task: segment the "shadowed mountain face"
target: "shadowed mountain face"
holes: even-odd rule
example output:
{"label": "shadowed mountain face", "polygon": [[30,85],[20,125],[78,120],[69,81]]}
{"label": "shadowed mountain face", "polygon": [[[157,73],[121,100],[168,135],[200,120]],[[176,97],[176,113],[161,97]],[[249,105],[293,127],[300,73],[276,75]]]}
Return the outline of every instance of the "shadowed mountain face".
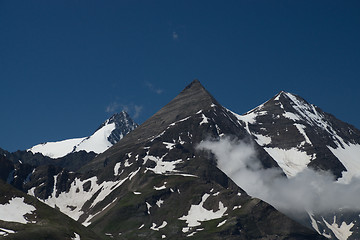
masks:
{"label": "shadowed mountain face", "polygon": [[255,141],[234,115],[218,103],[203,87],[199,81],[194,81],[169,103],[143,124],[127,135],[119,142],[80,169],[80,174],[52,167],[40,167],[29,176],[29,180],[24,187],[28,193],[37,197],[47,204],[58,209],[69,216],[108,239],[182,239],[186,237],[197,239],[323,239],[317,233],[304,227],[290,219],[263,201],[250,197],[217,167],[217,159],[210,152],[197,149],[199,143],[208,139],[220,139],[226,137],[240,140],[253,145],[261,164],[265,168],[280,167]]}

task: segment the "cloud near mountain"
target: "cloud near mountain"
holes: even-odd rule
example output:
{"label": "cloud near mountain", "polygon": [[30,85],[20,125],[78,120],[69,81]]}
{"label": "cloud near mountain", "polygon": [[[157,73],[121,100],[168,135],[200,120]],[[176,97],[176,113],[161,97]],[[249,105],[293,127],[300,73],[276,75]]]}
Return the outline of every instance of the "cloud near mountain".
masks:
{"label": "cloud near mountain", "polygon": [[350,210],[360,210],[358,199],[360,199],[360,179],[355,177],[347,184],[335,182],[332,174],[324,171],[320,172],[307,168],[291,178],[286,178],[280,168],[269,168],[265,169],[261,166],[252,143],[248,143],[244,141],[232,140],[229,138],[224,138],[218,141],[208,140],[200,143],[196,148],[200,150],[210,150],[216,157],[218,167],[251,196],[259,198],[269,203],[281,211],[291,213],[303,213],[304,209],[310,212],[324,213],[339,210],[337,209]]}

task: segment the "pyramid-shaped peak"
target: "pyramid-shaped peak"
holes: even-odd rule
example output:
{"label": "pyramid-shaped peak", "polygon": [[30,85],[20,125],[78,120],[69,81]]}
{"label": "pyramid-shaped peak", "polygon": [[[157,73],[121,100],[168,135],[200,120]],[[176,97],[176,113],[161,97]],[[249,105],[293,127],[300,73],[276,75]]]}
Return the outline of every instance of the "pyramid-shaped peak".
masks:
{"label": "pyramid-shaped peak", "polygon": [[205,89],[198,79],[193,80],[188,86],[186,86],[184,90],[194,88],[200,88]]}
{"label": "pyramid-shaped peak", "polygon": [[213,97],[211,95],[200,82],[198,79],[196,79],[193,81],[182,90],[179,95],[186,93],[190,93],[191,92],[195,93],[195,92],[204,94],[210,96],[212,99]]}
{"label": "pyramid-shaped peak", "polygon": [[165,106],[166,109],[175,107],[182,105],[184,107],[192,109],[195,111],[204,110],[209,108],[214,104],[218,105],[217,101],[214,98],[205,88],[200,82],[200,81],[196,79],[193,81],[188,85],[170,102]]}
{"label": "pyramid-shaped peak", "polygon": [[172,100],[142,124],[133,132],[125,137],[127,139],[123,144],[132,144],[139,143],[159,134],[166,129],[169,125],[192,116],[196,115],[200,110],[204,112],[208,111],[212,111],[216,107],[222,107],[215,99],[202,85],[198,80],[194,80],[187,86]]}

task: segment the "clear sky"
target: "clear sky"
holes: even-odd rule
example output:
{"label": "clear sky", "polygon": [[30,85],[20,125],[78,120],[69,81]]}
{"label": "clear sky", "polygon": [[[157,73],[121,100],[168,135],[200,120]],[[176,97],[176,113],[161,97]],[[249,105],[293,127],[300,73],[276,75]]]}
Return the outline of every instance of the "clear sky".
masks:
{"label": "clear sky", "polygon": [[88,136],[106,119],[114,113],[126,108],[137,123],[142,123],[179,93],[188,83],[197,78],[222,105],[238,113],[243,113],[264,102],[282,90],[297,94],[335,116],[360,128],[359,108],[360,96],[360,1],[306,0],[299,1],[239,0],[234,1],[156,0],[142,0],[101,1],[83,0],[56,1],[40,0],[32,1],[0,0],[0,148],[11,151],[28,148],[41,142]]}

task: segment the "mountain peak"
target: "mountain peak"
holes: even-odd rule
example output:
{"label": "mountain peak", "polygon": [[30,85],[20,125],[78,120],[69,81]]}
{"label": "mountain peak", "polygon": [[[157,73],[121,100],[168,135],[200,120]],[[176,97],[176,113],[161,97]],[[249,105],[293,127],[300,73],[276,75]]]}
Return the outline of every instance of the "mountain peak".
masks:
{"label": "mountain peak", "polygon": [[[217,106],[221,106],[209,92],[204,88],[197,78],[187,86],[172,100],[141,125],[139,126],[137,130],[126,136],[126,140],[121,142],[121,144],[114,145],[109,151],[116,152],[129,146],[142,143],[164,131],[170,125],[188,118],[195,115],[200,111],[204,112],[208,111]],[[99,162],[102,162],[101,158],[99,158]]]}
{"label": "mountain peak", "polygon": [[[211,104],[217,102],[213,97],[205,88],[200,82],[200,81],[196,79],[193,81],[181,91],[179,95],[174,98],[168,105],[180,98],[184,98],[185,95],[186,97],[182,100],[187,100],[183,102],[186,103],[192,102],[191,106],[195,103],[200,103],[198,102],[199,100],[201,104],[206,102]],[[188,97],[192,97],[189,100]],[[197,104],[195,104],[195,105],[199,105]]]}
{"label": "mountain peak", "polygon": [[296,105],[303,104],[307,105],[311,105],[305,99],[300,96],[299,95],[284,91],[281,91],[270,100],[273,100],[283,102],[289,102],[289,101]]}
{"label": "mountain peak", "polygon": [[132,126],[134,126],[136,127],[137,125],[131,118],[127,112],[123,110],[119,113],[115,113],[109,118],[99,126],[95,132],[103,127],[108,124],[114,123],[117,125],[119,125],[121,123],[127,123]]}
{"label": "mountain peak", "polygon": [[112,115],[109,119],[108,119],[101,124],[91,136],[79,138],[68,139],[60,141],[54,142],[48,142],[34,146],[26,151],[34,153],[40,153],[46,156],[53,158],[58,158],[63,157],[70,153],[85,150],[83,151],[90,152],[101,153],[116,143],[121,139],[127,134],[133,130],[138,126],[130,117],[125,111]]}
{"label": "mountain peak", "polygon": [[195,88],[201,88],[205,89],[198,79],[193,80],[188,86],[184,87],[186,88],[182,91],[184,91],[188,89]]}

